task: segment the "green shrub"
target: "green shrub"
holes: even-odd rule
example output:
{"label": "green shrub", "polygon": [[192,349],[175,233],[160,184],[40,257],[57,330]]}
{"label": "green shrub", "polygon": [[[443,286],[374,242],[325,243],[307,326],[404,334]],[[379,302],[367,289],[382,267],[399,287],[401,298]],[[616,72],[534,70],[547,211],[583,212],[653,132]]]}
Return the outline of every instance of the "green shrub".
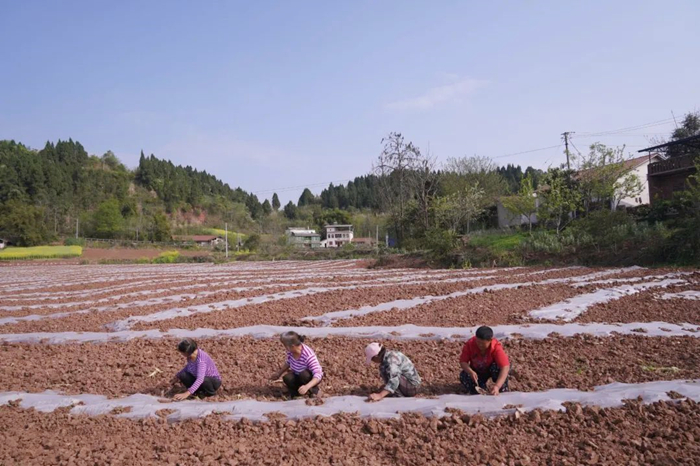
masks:
{"label": "green shrub", "polygon": [[259,248],[261,243],[261,239],[260,235],[256,234],[251,234],[253,235],[248,236],[244,243],[243,247],[249,251],[255,251]]}
{"label": "green shrub", "polygon": [[522,245],[524,249],[534,252],[538,252],[552,254],[557,254],[563,251],[563,241],[571,241],[571,239],[566,239],[568,235],[566,231],[562,234],[562,238],[558,237],[555,233],[544,230],[539,230],[533,232],[529,238],[526,238]]}
{"label": "green shrub", "polygon": [[153,263],[167,264],[171,264],[177,262],[181,254],[177,251],[165,251],[153,260]]}
{"label": "green shrub", "polygon": [[78,246],[85,247],[85,240],[86,239],[82,238],[69,237],[64,240],[64,245],[67,246]]}
{"label": "green shrub", "polygon": [[450,254],[454,252],[457,242],[457,237],[452,231],[439,229],[431,229],[426,232],[424,244],[425,248],[429,250],[431,256],[437,260],[445,260]]}

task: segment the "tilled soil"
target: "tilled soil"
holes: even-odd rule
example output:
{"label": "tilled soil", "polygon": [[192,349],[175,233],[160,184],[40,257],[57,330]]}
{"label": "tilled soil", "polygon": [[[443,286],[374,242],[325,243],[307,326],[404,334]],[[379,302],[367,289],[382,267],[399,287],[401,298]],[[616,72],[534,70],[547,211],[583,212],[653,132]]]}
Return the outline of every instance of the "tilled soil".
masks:
{"label": "tilled soil", "polygon": [[527,313],[533,309],[552,304],[583,293],[580,289],[573,288],[568,285],[542,285],[536,286],[522,287],[518,289],[492,290],[479,293],[426,304],[404,310],[398,309],[374,313],[335,321],[332,325],[337,327],[392,326],[407,324],[444,327],[464,327],[480,325],[496,325],[517,323],[528,320]]}
{"label": "tilled soil", "polygon": [[205,464],[209,465],[290,464],[352,464],[369,465],[392,464],[420,465],[427,464],[502,464],[518,466],[545,464],[577,465],[612,464],[636,465],[649,464],[697,464],[700,456],[700,405],[690,400],[642,405],[635,400],[619,408],[582,407],[574,403],[565,412],[535,411],[519,416],[513,415],[492,419],[455,412],[442,419],[407,414],[396,420],[376,420],[344,415],[296,421],[283,418],[262,423],[228,421],[217,415],[171,424],[160,418],[133,421],[108,415],[95,417],[69,415],[64,408],[47,414],[11,406],[1,406],[4,440],[0,445],[0,464],[17,465],[71,464],[80,465],[109,464]]}
{"label": "tilled soil", "polygon": [[135,324],[132,328],[136,330],[157,329],[166,330],[174,328],[190,329],[203,328],[223,329],[256,324],[283,325],[313,325],[313,322],[301,321],[304,317],[320,315],[329,312],[354,309],[364,306],[371,306],[399,299],[410,299],[423,296],[437,296],[484,286],[508,283],[516,283],[574,276],[582,274],[581,270],[567,270],[532,276],[506,276],[489,279],[480,279],[468,282],[446,283],[428,283],[421,285],[400,285],[372,288],[347,289],[241,307],[234,311],[206,313],[154,322],[144,322]]}
{"label": "tilled soil", "polygon": [[[509,275],[495,279],[450,283],[433,282],[407,286],[401,286],[400,282],[387,284],[381,287],[334,290],[313,295],[281,300],[276,302],[249,305],[227,311],[217,310],[205,315],[214,315],[208,318],[223,322],[229,327],[262,323],[278,325],[286,323],[291,319],[303,317],[325,305],[330,308],[337,305],[353,305],[376,304],[386,300],[416,297],[416,293],[429,294],[444,294],[469,288],[473,283],[480,284],[496,283],[500,280],[509,280]],[[294,285],[238,292],[223,289],[214,294],[202,297],[154,305],[136,306],[114,311],[105,311],[75,314],[57,318],[49,318],[33,321],[26,321],[0,326],[0,332],[10,333],[77,331],[105,331],[104,325],[132,316],[145,315],[176,307],[184,307],[259,296],[271,296],[275,293],[305,289],[308,285]],[[139,324],[133,328],[152,328],[157,325],[172,329],[172,323],[182,321],[191,322],[208,321],[201,314],[196,316],[170,319],[152,324]],[[24,314],[49,314],[85,308],[81,306],[76,308],[35,310],[20,314],[9,313],[8,317],[18,317]],[[330,282],[314,286],[320,288],[342,286],[342,283]],[[122,298],[110,304],[133,302],[134,298]],[[137,299],[144,300],[146,296]]]}
{"label": "tilled soil", "polygon": [[[518,391],[537,391],[555,388],[573,388],[585,390],[612,382],[634,383],[661,380],[700,378],[700,339],[689,337],[616,336],[611,338],[579,337],[538,340],[513,339],[502,342],[512,363],[511,388]],[[89,393],[117,396],[140,393],[159,395],[168,387],[167,382],[185,363],[175,349],[178,340],[139,340],[123,343],[47,345],[3,344],[0,348],[0,391],[22,391],[39,392],[50,388],[70,394]],[[223,378],[223,389],[213,400],[248,398],[268,399],[282,397],[283,391],[279,384],[269,385],[268,380],[284,361],[285,354],[281,343],[275,339],[203,339],[200,346],[213,357]],[[314,340],[307,342],[317,353],[325,372],[322,388],[325,395],[363,395],[382,386],[377,367],[365,365],[363,351],[369,340],[335,337]],[[386,347],[404,352],[413,360],[424,381],[422,396],[460,392],[458,362],[462,341],[389,341]]]}
{"label": "tilled soil", "polygon": [[673,323],[679,323],[700,324],[700,302],[686,299],[659,299],[665,293],[675,293],[687,290],[700,290],[700,281],[689,285],[669,287],[663,290],[657,289],[648,290],[625,298],[593,306],[575,320],[577,322],[617,322],[621,323],[638,322],[648,322],[659,321]]}
{"label": "tilled soil", "polygon": [[[174,276],[170,278],[158,278],[159,283],[145,283],[135,282],[114,286],[103,282],[103,287],[88,295],[82,290],[73,293],[42,291],[41,294],[24,296],[7,293],[8,301],[0,300],[0,305],[17,306],[36,306],[62,304],[61,311],[71,308],[86,308],[91,306],[91,301],[110,298],[124,294],[141,293],[144,295],[112,299],[110,303],[128,302],[142,299],[160,297],[183,293],[188,294],[216,290],[223,293],[233,288],[242,287],[267,287],[256,290],[262,294],[268,290],[278,291],[310,287],[331,287],[367,283],[380,283],[376,278],[395,280],[400,283],[405,274],[387,274],[379,276],[368,276],[360,275],[299,278],[283,276],[270,280],[271,277],[260,277],[264,281],[254,281],[236,276],[211,278],[207,279],[205,275],[196,275],[192,277]],[[0,317],[15,316],[30,314],[43,314],[56,312],[54,307],[13,310],[0,310]],[[454,278],[454,274],[431,274],[424,276],[414,276],[411,280],[425,279],[437,282]],[[516,271],[503,273],[503,277]],[[178,284],[184,288],[179,289]]]}
{"label": "tilled soil", "polygon": [[[91,311],[87,313],[74,313],[61,317],[48,317],[32,321],[22,321],[14,324],[0,325],[0,332],[7,333],[52,332],[79,331],[108,331],[107,325],[119,320],[134,316],[147,315],[174,308],[186,308],[205,304],[263,296],[269,296],[277,292],[292,291],[305,288],[305,286],[274,288],[262,290],[254,290],[239,292],[222,290],[215,294],[193,299],[183,299],[176,301],[171,301],[154,305],[143,305],[111,310]],[[217,313],[235,313],[239,309],[213,311]],[[54,310],[44,314],[60,313],[65,310]],[[121,300],[111,303],[115,304],[123,301]],[[12,315],[8,317],[20,317]],[[122,302],[129,302],[127,299]]]}

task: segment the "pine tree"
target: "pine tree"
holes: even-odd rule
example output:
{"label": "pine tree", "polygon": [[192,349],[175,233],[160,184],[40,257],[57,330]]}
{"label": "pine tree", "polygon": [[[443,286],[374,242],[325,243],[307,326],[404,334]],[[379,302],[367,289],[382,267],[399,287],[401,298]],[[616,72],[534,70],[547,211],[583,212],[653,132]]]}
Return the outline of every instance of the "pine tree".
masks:
{"label": "pine tree", "polygon": [[265,216],[266,216],[270,215],[272,211],[272,207],[269,201],[269,200],[266,199],[263,203],[262,206],[262,211]]}

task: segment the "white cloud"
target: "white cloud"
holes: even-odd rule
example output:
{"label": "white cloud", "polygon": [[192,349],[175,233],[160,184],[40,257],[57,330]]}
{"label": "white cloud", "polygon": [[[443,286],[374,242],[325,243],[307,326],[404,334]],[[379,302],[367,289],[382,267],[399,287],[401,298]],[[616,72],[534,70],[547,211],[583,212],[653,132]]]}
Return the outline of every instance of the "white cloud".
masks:
{"label": "white cloud", "polygon": [[389,103],[385,105],[385,109],[396,110],[425,110],[433,108],[442,104],[454,102],[460,102],[467,96],[471,94],[480,87],[486,84],[486,81],[469,78],[465,78],[452,83],[434,87],[429,89],[422,95]]}

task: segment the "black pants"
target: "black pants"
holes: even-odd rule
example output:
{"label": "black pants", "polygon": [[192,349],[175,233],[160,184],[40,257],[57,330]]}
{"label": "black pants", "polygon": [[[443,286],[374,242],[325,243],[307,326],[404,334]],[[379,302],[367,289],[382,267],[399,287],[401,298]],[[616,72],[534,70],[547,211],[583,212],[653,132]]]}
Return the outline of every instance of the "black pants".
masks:
{"label": "black pants", "polygon": [[[493,363],[488,369],[486,373],[477,373],[478,383],[479,387],[485,390],[488,389],[486,385],[489,378],[491,378],[493,382],[496,382],[500,373],[500,369],[496,363]],[[461,383],[465,388],[469,394],[478,394],[474,380],[467,372],[463,371],[460,374],[460,379]],[[501,393],[509,391],[508,384],[508,376],[499,391]]]}
{"label": "black pants", "polygon": [[[313,378],[313,374],[309,370],[305,370],[297,374],[290,372],[283,377],[283,381],[288,388],[291,396],[293,397],[300,396],[298,391],[301,386],[309,383]],[[310,389],[307,393],[314,395],[318,394],[319,390],[318,385]]]}
{"label": "black pants", "polygon": [[[221,380],[214,377],[205,377],[203,382],[194,394],[195,396],[204,397],[210,397],[215,395],[221,384]],[[196,380],[196,377],[188,372],[184,372],[178,375],[178,379],[188,388],[192,386]]]}

